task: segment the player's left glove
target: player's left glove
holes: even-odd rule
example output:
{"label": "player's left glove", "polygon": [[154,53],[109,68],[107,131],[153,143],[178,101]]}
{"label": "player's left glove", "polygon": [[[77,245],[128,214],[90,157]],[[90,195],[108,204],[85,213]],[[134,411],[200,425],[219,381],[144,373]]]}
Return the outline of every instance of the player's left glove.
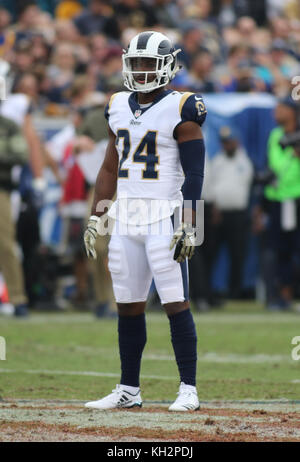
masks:
{"label": "player's left glove", "polygon": [[174,258],[178,263],[183,262],[186,258],[191,259],[194,253],[195,246],[196,232],[195,228],[190,225],[191,224],[182,223],[178,228],[174,234],[170,246],[170,251],[175,245]]}
{"label": "player's left glove", "polygon": [[97,254],[95,248],[95,244],[98,232],[97,227],[100,218],[96,216],[91,216],[88,221],[87,228],[84,234],[84,242],[86,251],[88,258],[91,258],[96,260],[97,256]]}

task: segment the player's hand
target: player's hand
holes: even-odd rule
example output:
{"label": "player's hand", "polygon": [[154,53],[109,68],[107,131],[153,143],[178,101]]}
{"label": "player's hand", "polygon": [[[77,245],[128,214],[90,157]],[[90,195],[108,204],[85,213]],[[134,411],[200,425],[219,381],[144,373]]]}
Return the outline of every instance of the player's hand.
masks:
{"label": "player's hand", "polygon": [[174,234],[170,246],[170,251],[175,245],[174,258],[178,263],[183,262],[186,258],[191,259],[194,253],[195,246],[196,230],[190,224],[182,223],[178,228]]}
{"label": "player's hand", "polygon": [[91,216],[88,221],[87,228],[84,234],[84,242],[86,251],[88,258],[96,260],[97,256],[97,254],[95,248],[95,244],[98,232],[97,230],[97,226],[99,221],[99,217],[95,216]]}

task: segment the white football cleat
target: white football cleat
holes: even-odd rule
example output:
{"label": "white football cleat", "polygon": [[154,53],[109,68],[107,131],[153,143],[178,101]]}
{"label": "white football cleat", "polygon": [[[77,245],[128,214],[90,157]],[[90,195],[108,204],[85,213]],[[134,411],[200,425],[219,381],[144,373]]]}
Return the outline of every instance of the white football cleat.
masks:
{"label": "white football cleat", "polygon": [[186,383],[181,382],[177,398],[173,404],[169,407],[169,411],[185,411],[196,410],[200,409],[199,401],[197,393],[196,387],[189,385],[184,384]]}
{"label": "white football cleat", "polygon": [[116,388],[112,392],[112,393],[102,399],[95,401],[87,402],[85,405],[86,408],[89,408],[103,410],[119,408],[125,408],[142,407],[142,400],[140,390],[134,395],[123,389],[122,389],[120,385],[116,385]]}

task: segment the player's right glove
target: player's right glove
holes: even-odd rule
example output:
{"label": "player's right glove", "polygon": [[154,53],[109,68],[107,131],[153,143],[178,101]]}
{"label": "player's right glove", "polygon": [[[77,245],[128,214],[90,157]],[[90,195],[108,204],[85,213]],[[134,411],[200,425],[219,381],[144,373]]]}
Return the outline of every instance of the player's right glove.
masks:
{"label": "player's right glove", "polygon": [[170,246],[170,251],[175,246],[174,256],[174,260],[178,262],[183,262],[186,258],[191,259],[194,253],[195,245],[195,236],[196,230],[190,224],[182,223],[178,228],[174,234]]}
{"label": "player's right glove", "polygon": [[84,242],[86,251],[88,258],[92,259],[96,259],[97,258],[97,254],[95,248],[95,244],[98,232],[97,228],[100,218],[94,215],[92,215],[89,219],[88,221],[87,228],[84,234]]}

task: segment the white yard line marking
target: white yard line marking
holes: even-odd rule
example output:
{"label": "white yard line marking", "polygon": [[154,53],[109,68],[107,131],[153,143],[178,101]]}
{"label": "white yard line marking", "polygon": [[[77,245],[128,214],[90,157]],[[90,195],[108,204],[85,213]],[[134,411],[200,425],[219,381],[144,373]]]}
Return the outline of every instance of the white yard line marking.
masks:
{"label": "white yard line marking", "polygon": [[[64,371],[60,370],[38,369],[29,369],[25,370],[17,369],[10,369],[0,368],[0,374],[18,373],[38,375],[39,374],[59,375],[80,376],[105,377],[119,378],[121,374],[117,373],[104,372],[90,371]],[[167,381],[174,380],[179,381],[178,376],[171,376],[149,375],[141,375],[141,379],[150,379]],[[297,380],[289,380],[284,383],[291,383],[295,384],[300,382]],[[262,380],[256,380],[256,382],[265,383],[270,382],[267,380],[260,379]]]}
{"label": "white yard line marking", "polygon": [[[101,372],[91,371],[65,371],[57,370],[39,369],[35,370],[29,369],[25,370],[15,369],[0,369],[0,373],[9,373],[44,374],[62,375],[81,376],[105,377],[113,377],[120,378],[120,373]],[[168,380],[179,380],[178,377],[169,376],[147,375],[141,375],[142,379]]]}

